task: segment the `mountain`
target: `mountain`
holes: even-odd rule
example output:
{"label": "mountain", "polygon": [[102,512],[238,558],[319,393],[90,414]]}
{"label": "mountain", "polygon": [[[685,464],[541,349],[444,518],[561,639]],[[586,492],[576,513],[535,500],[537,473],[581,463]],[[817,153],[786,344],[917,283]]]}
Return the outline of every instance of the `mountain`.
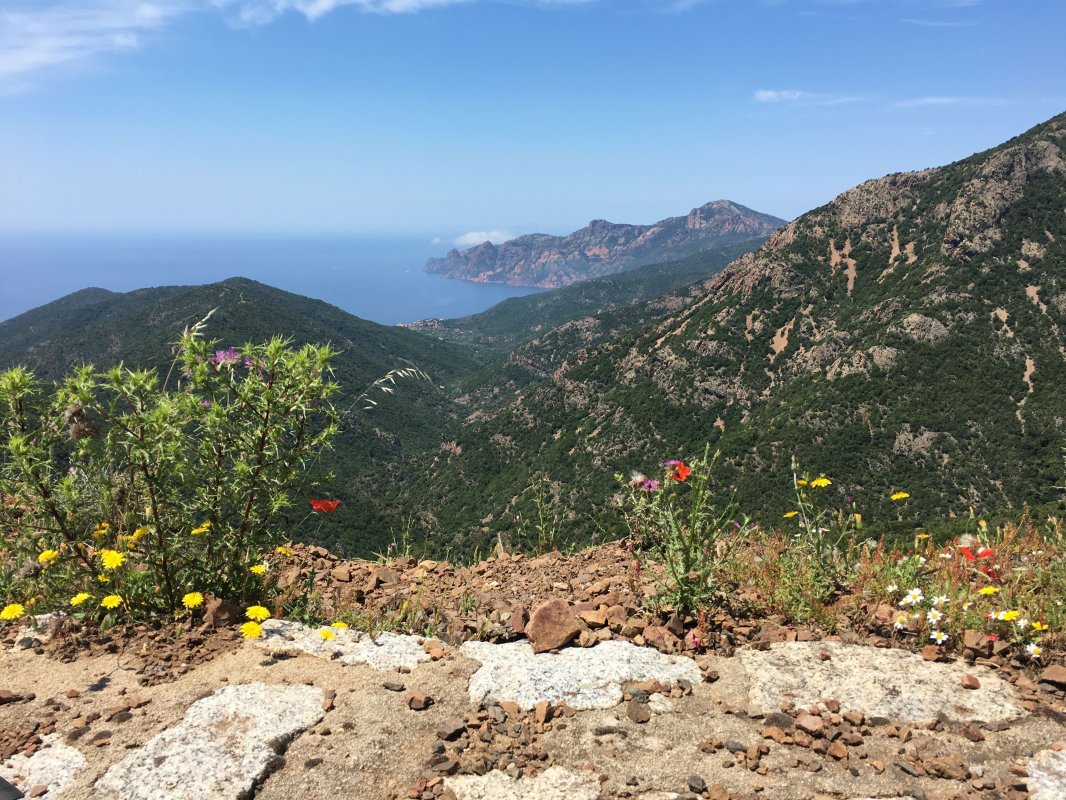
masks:
{"label": "mountain", "polygon": [[[664,459],[701,453],[705,444],[722,451],[722,487],[734,487],[743,511],[773,523],[790,507],[790,464],[833,478],[827,497],[838,503],[851,494],[869,524],[908,529],[920,521],[1058,500],[1066,438],[1066,345],[1066,118],[1063,114],[998,147],[946,166],[868,181],[778,230],[758,252],[741,258],[677,302],[678,308],[650,323],[567,359],[543,381],[491,413],[473,413],[451,452],[441,456],[414,489],[426,506],[436,508],[438,529],[473,543],[515,524],[515,511],[531,512],[520,487],[545,481],[553,500],[568,513],[565,529],[576,540],[610,529],[613,474],[639,468],[653,474]],[[911,494],[903,507],[887,499],[897,489]]]}
{"label": "mountain", "polygon": [[[369,322],[323,302],[292,294],[241,277],[210,285],[157,287],[120,294],[100,289],[83,290],[0,323],[0,370],[21,363],[42,379],[58,379],[79,363],[92,363],[101,370],[122,361],[129,367],[154,368],[165,376],[172,362],[172,346],[181,332],[214,310],[203,335],[225,347],[267,340],[275,334],[291,338],[295,345],[327,342],[340,351],[333,365],[342,390],[335,402],[340,409],[352,406],[353,398],[377,378],[396,366],[418,365],[433,381],[406,381],[370,412],[348,413],[334,451],[324,459],[325,467],[337,475],[325,490],[343,501],[337,513],[319,519],[324,526],[316,531],[293,531],[298,538],[310,538],[344,552],[370,553],[385,547],[396,520],[385,512],[379,501],[374,476],[406,455],[437,447],[450,438],[458,420],[448,388],[479,366],[464,348],[410,331]],[[298,507],[298,517],[304,517],[306,508]]]}
{"label": "mountain", "polygon": [[564,286],[587,279],[616,273],[642,265],[677,259],[690,254],[768,235],[786,221],[725,200],[718,200],[695,209],[685,216],[668,218],[651,225],[617,224],[595,219],[588,226],[563,237],[540,234],[525,235],[497,246],[488,242],[463,251],[454,249],[442,258],[433,258],[427,262],[426,271],[471,281],[551,288]]}

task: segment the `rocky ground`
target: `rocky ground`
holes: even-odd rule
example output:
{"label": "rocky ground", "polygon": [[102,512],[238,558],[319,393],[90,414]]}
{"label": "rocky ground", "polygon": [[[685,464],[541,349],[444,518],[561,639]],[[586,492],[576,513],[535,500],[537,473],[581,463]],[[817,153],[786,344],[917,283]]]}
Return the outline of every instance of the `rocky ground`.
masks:
{"label": "rocky ground", "polygon": [[1026,798],[1061,800],[1066,796],[1066,671],[1059,663],[1024,669],[979,636],[951,656],[933,648],[914,654],[887,635],[873,608],[868,633],[836,638],[772,621],[658,616],[644,606],[653,582],[619,545],[565,557],[554,554],[536,559],[499,555],[470,569],[400,558],[388,564],[339,561],[317,548],[302,548],[277,567],[282,584],[320,602],[319,614],[424,632],[422,636],[332,628],[332,638],[292,620],[269,620],[262,640],[243,641],[234,633],[239,611],[218,605],[176,627],[87,632],[64,622],[37,630],[9,628],[0,657],[0,774],[30,796],[101,800],[227,798],[646,798],[846,798]]}

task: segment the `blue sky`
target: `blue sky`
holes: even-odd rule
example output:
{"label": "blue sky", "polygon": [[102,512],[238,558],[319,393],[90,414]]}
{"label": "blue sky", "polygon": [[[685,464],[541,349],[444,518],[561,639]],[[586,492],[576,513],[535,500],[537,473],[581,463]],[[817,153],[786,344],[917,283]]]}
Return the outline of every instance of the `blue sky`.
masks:
{"label": "blue sky", "polygon": [[1066,2],[1048,0],[1,0],[0,31],[0,228],[12,231],[340,232],[373,235],[414,234],[449,243],[535,231],[566,232],[599,217],[621,222],[650,222],[721,197],[791,218],[868,177],[946,163],[1006,139],[1066,108]]}

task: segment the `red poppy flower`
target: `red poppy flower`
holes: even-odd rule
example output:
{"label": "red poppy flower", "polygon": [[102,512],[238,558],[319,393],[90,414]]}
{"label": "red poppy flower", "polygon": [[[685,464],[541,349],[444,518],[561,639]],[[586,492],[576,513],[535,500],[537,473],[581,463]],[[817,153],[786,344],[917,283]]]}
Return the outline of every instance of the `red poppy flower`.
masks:
{"label": "red poppy flower", "polygon": [[335,511],[340,504],[340,500],[311,499],[310,503],[314,511],[326,513]]}
{"label": "red poppy flower", "polygon": [[974,561],[978,559],[990,558],[994,556],[994,551],[987,547],[980,548],[975,555],[970,548],[965,546],[960,548],[960,553],[969,561]]}
{"label": "red poppy flower", "polygon": [[667,476],[679,482],[685,482],[691,473],[691,468],[686,465],[681,460],[673,460],[665,463],[670,469]]}

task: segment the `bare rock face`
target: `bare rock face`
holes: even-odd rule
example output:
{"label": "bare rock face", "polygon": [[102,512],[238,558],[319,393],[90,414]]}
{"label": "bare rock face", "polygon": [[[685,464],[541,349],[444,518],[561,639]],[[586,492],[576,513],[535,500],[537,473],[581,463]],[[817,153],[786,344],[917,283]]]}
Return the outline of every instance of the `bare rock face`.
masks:
{"label": "bare rock face", "polygon": [[693,659],[681,656],[670,656],[648,647],[639,647],[627,642],[607,641],[586,649],[569,648],[558,654],[533,654],[528,643],[521,641],[498,645],[485,642],[469,641],[462,645],[461,653],[483,665],[471,678],[468,689],[471,703],[479,704],[487,699],[515,702],[520,709],[531,710],[544,701],[554,704],[565,703],[574,710],[611,708],[622,701],[624,684],[655,680],[668,686],[683,681],[697,683],[703,679]]}
{"label": "bare rock face", "polygon": [[694,209],[687,216],[668,218],[651,225],[614,224],[604,220],[593,220],[588,226],[563,237],[540,234],[526,235],[498,245],[486,242],[464,251],[453,250],[444,257],[429,259],[425,270],[471,281],[554,288],[590,278],[616,273],[632,267],[670,259],[728,244],[766,236],[783,224],[784,220],[757,212],[726,200],[719,200]]}
{"label": "bare rock face", "polygon": [[579,620],[564,600],[552,600],[537,607],[534,611],[525,627],[525,633],[535,653],[540,653],[563,647],[579,635],[582,629]]}
{"label": "bare rock face", "polygon": [[593,800],[600,796],[599,782],[595,774],[573,772],[558,766],[552,766],[538,776],[515,779],[498,769],[482,776],[459,776],[445,780],[446,789],[450,789],[458,800]]}
{"label": "bare rock face", "polygon": [[238,800],[249,795],[254,786],[278,764],[281,753],[293,737],[322,718],[324,694],[321,689],[304,685],[272,685],[252,683],[227,687],[193,704],[179,724],[163,731],[110,768],[96,784],[96,796],[102,800]]}
{"label": "bare rock face", "polygon": [[1051,750],[1046,750],[1037,753],[1029,762],[1028,767],[1029,777],[1027,781],[1027,787],[1030,800],[1060,800],[1066,796],[1066,750],[1057,751]]}
{"label": "bare rock face", "polygon": [[766,651],[740,651],[739,656],[750,678],[750,702],[767,709],[776,708],[782,697],[789,697],[801,706],[816,704],[826,698],[832,698],[848,709],[900,721],[917,722],[940,718],[954,720],[1008,721],[1022,716],[1023,712],[1010,685],[993,674],[982,674],[979,689],[964,689],[961,681],[966,669],[963,665],[927,662],[914,653],[827,642],[774,644]]}

